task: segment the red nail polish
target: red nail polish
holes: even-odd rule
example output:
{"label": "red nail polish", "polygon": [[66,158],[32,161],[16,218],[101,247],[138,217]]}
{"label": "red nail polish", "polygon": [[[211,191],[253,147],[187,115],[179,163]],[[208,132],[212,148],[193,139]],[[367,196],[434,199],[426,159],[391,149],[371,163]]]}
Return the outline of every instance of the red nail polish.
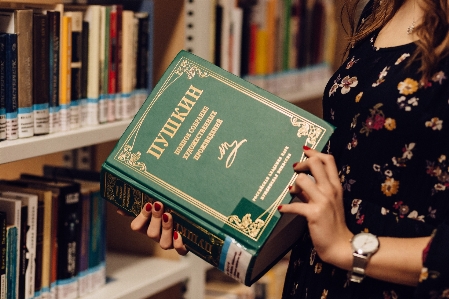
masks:
{"label": "red nail polish", "polygon": [[145,210],[148,212],[150,212],[152,208],[152,205],[149,203],[148,202],[145,206]]}
{"label": "red nail polish", "polygon": [[178,237],[178,232],[176,230],[173,232],[173,236],[174,240],[177,240],[179,236]]}
{"label": "red nail polish", "polygon": [[288,189],[291,190],[292,188],[292,186],[288,186]]}
{"label": "red nail polish", "polygon": [[281,205],[276,208],[279,210],[283,209],[282,208],[282,205]]}
{"label": "red nail polish", "polygon": [[309,147],[305,145],[303,147],[304,150],[310,150],[310,147]]}
{"label": "red nail polish", "polygon": [[296,162],[293,164],[293,168],[296,167],[296,166],[298,163],[299,162]]}
{"label": "red nail polish", "polygon": [[168,215],[164,213],[162,216],[164,222],[168,222]]}
{"label": "red nail polish", "polygon": [[161,209],[161,205],[159,203],[155,203],[154,205],[155,211],[159,211]]}

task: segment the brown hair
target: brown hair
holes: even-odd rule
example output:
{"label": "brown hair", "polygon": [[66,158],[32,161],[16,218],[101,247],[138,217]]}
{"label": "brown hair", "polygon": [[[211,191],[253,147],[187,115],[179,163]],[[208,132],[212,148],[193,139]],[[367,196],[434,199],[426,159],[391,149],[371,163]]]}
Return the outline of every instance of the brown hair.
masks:
{"label": "brown hair", "polygon": [[[424,11],[424,15],[421,24],[415,27],[414,31],[420,39],[416,42],[417,48],[410,61],[420,61],[421,65],[419,70],[422,74],[422,80],[427,81],[436,72],[440,61],[449,54],[449,13],[448,0],[420,0],[419,4]],[[342,10],[342,15],[347,14],[350,26],[350,33],[348,49],[374,32],[385,25],[393,16],[405,0],[373,0],[372,12],[360,26],[356,31],[359,20],[357,18],[357,10],[362,0],[346,0]]]}

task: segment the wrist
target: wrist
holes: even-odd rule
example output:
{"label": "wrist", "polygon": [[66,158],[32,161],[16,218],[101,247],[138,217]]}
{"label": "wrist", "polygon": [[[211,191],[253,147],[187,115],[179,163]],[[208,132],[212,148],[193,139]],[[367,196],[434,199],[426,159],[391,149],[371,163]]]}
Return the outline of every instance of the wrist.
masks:
{"label": "wrist", "polygon": [[320,258],[325,262],[331,264],[339,268],[346,270],[351,270],[353,261],[353,251],[351,241],[354,235],[350,232],[344,234],[344,236],[333,246],[333,250],[329,252],[326,256]]}

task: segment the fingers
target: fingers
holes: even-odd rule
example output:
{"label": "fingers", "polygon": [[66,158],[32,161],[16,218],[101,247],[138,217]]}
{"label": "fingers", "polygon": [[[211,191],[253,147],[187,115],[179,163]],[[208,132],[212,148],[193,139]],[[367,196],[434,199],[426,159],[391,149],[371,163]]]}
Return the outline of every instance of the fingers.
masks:
{"label": "fingers", "polygon": [[151,220],[147,230],[147,235],[152,239],[159,243],[161,235],[162,219],[163,211],[163,207],[162,203],[158,202],[154,202],[151,215]]}
{"label": "fingers", "polygon": [[173,231],[173,243],[174,247],[178,254],[183,255],[183,256],[187,254],[188,252],[188,251],[184,244],[182,240],[182,236],[177,231]]}
{"label": "fingers", "polygon": [[135,218],[133,220],[131,223],[131,229],[134,231],[140,232],[146,234],[147,228],[151,218],[151,213],[152,207],[151,203],[147,203],[142,209],[141,213]]}

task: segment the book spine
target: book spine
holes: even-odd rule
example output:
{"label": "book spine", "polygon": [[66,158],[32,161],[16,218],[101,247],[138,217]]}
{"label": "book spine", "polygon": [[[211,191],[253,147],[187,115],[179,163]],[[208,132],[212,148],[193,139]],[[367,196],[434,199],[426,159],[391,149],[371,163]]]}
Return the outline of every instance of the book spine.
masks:
{"label": "book spine", "polygon": [[43,260],[43,256],[44,246],[43,248],[44,240],[44,228],[45,206],[43,201],[38,201],[37,214],[36,237],[35,266],[35,279],[34,283],[35,289],[34,297],[39,297],[41,293],[42,287],[42,274]]}
{"label": "book spine", "polygon": [[153,203],[155,199],[159,200],[164,203],[166,211],[172,213],[175,224],[173,228],[181,234],[188,249],[215,267],[219,267],[220,259],[226,239],[218,230],[213,231],[204,225],[192,222],[182,215],[181,211],[177,211],[170,207],[167,208],[167,200],[136,183],[135,181],[129,182],[114,174],[107,165],[103,165],[101,173],[102,186],[101,193],[102,197],[115,205],[127,213],[136,217],[147,202]]}
{"label": "book spine", "polygon": [[61,46],[60,81],[60,125],[61,131],[66,131],[70,130],[70,113],[71,91],[71,66],[72,44],[72,18],[67,16],[62,16]]}
{"label": "book spine", "polygon": [[87,90],[88,112],[88,116],[87,121],[88,125],[95,125],[99,123],[99,110],[100,80],[100,35],[101,10],[99,5],[90,5],[86,11],[85,19],[89,22],[89,39],[88,43],[89,47],[88,52],[88,61],[87,65],[88,70],[87,75]]}
{"label": "book spine", "polygon": [[90,292],[97,290],[106,283],[105,268],[105,261],[106,245],[105,238],[106,234],[105,223],[105,201],[100,197],[98,191],[92,194],[90,205],[90,226],[89,249],[89,279]]}
{"label": "book spine", "polygon": [[122,91],[122,87],[120,77],[121,79],[122,65],[122,56],[123,38],[122,34],[123,24],[123,9],[122,5],[116,5],[116,45],[114,54],[116,58],[116,81],[115,104],[115,120],[119,120],[123,119],[124,112],[123,109],[122,97],[121,95]]}
{"label": "book spine", "polygon": [[60,129],[60,117],[59,94],[59,83],[60,75],[59,77],[60,65],[60,12],[56,11],[48,11],[49,23],[49,62],[50,66],[49,75],[50,101],[49,99],[50,127],[50,133],[58,132]]}
{"label": "book spine", "polygon": [[6,34],[0,34],[0,141],[6,139]]}
{"label": "book spine", "polygon": [[78,256],[79,272],[78,277],[79,283],[78,288],[79,296],[84,296],[90,292],[89,287],[89,278],[88,274],[89,264],[89,240],[91,223],[90,222],[90,212],[91,196],[90,192],[88,193],[83,193],[80,198],[81,202],[81,208],[80,241],[79,252]]}
{"label": "book spine", "polygon": [[7,243],[6,258],[6,268],[7,294],[6,299],[17,299],[17,257],[18,259],[17,250],[17,246],[18,230],[16,226],[8,226],[7,231],[7,235],[6,239]]}
{"label": "book spine", "polygon": [[109,17],[109,32],[106,33],[109,34],[108,55],[108,67],[107,71],[108,79],[108,112],[107,121],[111,122],[115,121],[116,114],[115,110],[116,106],[115,102],[117,82],[117,37],[117,6],[113,5],[110,12]]}
{"label": "book spine", "polygon": [[19,276],[18,285],[18,299],[25,299],[25,294],[29,292],[26,285],[27,280],[26,275],[29,264],[29,260],[27,256],[28,249],[27,248],[27,242],[28,220],[28,206],[22,206],[21,211],[21,220],[20,231],[21,229],[20,238],[20,244],[19,269],[18,278]]}
{"label": "book spine", "polygon": [[108,121],[108,114],[109,116],[108,107],[108,81],[109,83],[108,76],[109,52],[109,38],[110,14],[111,6],[101,6],[101,11],[100,44],[100,86],[99,109],[99,122],[104,123]]}
{"label": "book spine", "polygon": [[133,85],[133,70],[135,70],[134,49],[134,14],[132,11],[124,10],[122,16],[122,48],[121,52],[122,56],[121,61],[120,76],[119,80],[120,82],[120,88],[122,100],[122,105],[123,119],[127,119],[131,118],[134,114],[134,107],[132,99]]}
{"label": "book spine", "polygon": [[49,72],[49,41],[48,16],[43,14],[34,14],[33,19],[33,64],[33,106],[34,128],[34,134],[37,135],[45,134],[49,133],[49,101],[50,97]]}
{"label": "book spine", "polygon": [[33,87],[33,75],[32,71],[33,59],[33,37],[33,11],[29,9],[20,10],[15,10],[15,32],[18,33],[18,75],[18,138],[24,138],[29,137],[34,135],[34,124],[32,107]]}
{"label": "book spine", "polygon": [[150,15],[147,13],[137,13],[138,29],[137,62],[136,63],[136,106],[140,108],[148,95],[149,81],[148,83],[149,65],[150,37],[149,38],[150,23]]}
{"label": "book spine", "polygon": [[71,44],[71,62],[70,64],[71,72],[70,76],[71,80],[71,84],[70,91],[71,89],[70,104],[70,129],[75,129],[80,127],[81,123],[80,117],[81,113],[80,108],[81,93],[82,79],[81,75],[82,69],[82,31],[83,25],[82,16],[82,12],[67,12],[72,19]]}
{"label": "book spine", "polygon": [[83,21],[82,26],[82,52],[81,50],[82,56],[81,83],[81,87],[80,112],[80,125],[84,127],[85,126],[89,125],[88,120],[89,117],[88,112],[87,87],[88,83],[87,79],[88,77],[88,63],[89,43],[88,45],[89,39],[89,24],[87,21]]}
{"label": "book spine", "polygon": [[78,273],[79,269],[77,257],[79,248],[80,218],[79,201],[79,192],[70,192],[66,193],[60,193],[59,203],[57,244],[58,252],[57,257],[58,261],[57,274],[57,291],[58,299],[63,299],[76,298],[78,294]]}
{"label": "book spine", "polygon": [[6,213],[2,212],[0,212],[0,232],[1,236],[0,243],[0,255],[1,259],[0,270],[0,299],[6,299],[7,286],[6,275],[6,259],[7,247],[6,234],[7,230],[6,217]]}
{"label": "book spine", "polygon": [[6,140],[13,140],[18,138],[18,85],[17,52],[17,34],[7,34],[6,37],[7,40],[6,45],[6,93]]}

